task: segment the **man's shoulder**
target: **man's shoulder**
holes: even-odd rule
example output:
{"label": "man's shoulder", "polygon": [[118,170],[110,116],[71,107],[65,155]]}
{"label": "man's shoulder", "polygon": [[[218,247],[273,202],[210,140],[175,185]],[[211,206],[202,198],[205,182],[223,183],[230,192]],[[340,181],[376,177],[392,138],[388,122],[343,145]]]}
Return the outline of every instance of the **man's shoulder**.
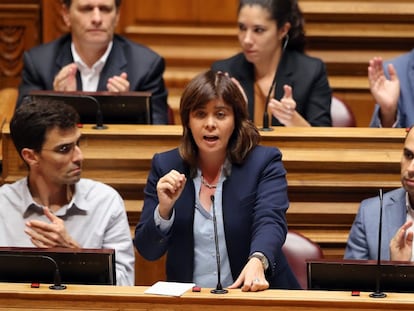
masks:
{"label": "man's shoulder", "polygon": [[15,205],[15,204],[19,205],[23,205],[32,199],[27,185],[27,178],[25,177],[12,183],[8,183],[4,184],[0,187],[0,200],[4,206],[9,206],[9,204]]}
{"label": "man's shoulder", "polygon": [[76,188],[80,190],[84,195],[92,195],[96,194],[102,196],[119,196],[119,194],[116,189],[109,185],[100,181],[95,180],[86,178],[81,178],[77,184],[76,183]]}
{"label": "man's shoulder", "polygon": [[1,186],[0,187],[0,193],[2,194],[6,193],[10,191],[20,191],[26,188],[27,188],[27,178],[25,177],[20,179],[19,179],[12,183],[6,183]]}
{"label": "man's shoulder", "polygon": [[386,66],[390,63],[394,64],[394,66],[400,66],[407,67],[407,64],[410,62],[414,62],[414,49],[408,52],[397,56],[393,58],[389,59],[384,62],[384,66]]}
{"label": "man's shoulder", "polygon": [[[383,205],[384,205],[390,202],[404,202],[405,198],[405,193],[406,193],[405,189],[401,187],[401,188],[394,189],[390,191],[383,194]],[[363,200],[361,203],[361,208],[365,208],[378,207],[380,206],[379,196],[374,196],[376,197],[371,197]]]}
{"label": "man's shoulder", "polygon": [[69,47],[71,42],[71,36],[70,34],[66,34],[50,42],[38,45],[28,50],[28,53],[33,55],[36,56],[44,56],[46,52],[47,53],[53,52],[55,53],[60,52],[62,48],[66,45]]}
{"label": "man's shoulder", "polygon": [[128,49],[132,51],[133,53],[142,54],[152,55],[153,56],[160,57],[160,55],[152,49],[149,47],[145,45],[131,40],[123,36],[115,34],[113,40],[115,48],[116,47],[121,47],[124,49]]}

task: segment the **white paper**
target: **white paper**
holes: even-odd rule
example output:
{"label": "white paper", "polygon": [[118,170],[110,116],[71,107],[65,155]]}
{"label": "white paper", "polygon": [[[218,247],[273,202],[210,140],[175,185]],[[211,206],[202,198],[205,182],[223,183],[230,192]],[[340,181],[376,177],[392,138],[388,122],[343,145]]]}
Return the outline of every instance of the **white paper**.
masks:
{"label": "white paper", "polygon": [[154,285],[147,289],[144,293],[149,294],[165,295],[170,296],[180,296],[190,289],[194,286],[195,286],[195,283],[187,283],[169,282],[159,281],[154,284]]}

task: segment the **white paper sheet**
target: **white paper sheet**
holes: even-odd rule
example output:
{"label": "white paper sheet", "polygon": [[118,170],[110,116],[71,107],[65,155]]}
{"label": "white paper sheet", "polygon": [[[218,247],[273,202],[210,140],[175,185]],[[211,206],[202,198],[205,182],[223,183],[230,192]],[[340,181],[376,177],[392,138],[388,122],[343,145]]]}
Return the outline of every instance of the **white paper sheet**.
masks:
{"label": "white paper sheet", "polygon": [[191,288],[196,285],[193,283],[187,283],[169,282],[159,281],[154,284],[154,285],[147,289],[144,293],[149,294],[153,294],[171,296],[180,296]]}

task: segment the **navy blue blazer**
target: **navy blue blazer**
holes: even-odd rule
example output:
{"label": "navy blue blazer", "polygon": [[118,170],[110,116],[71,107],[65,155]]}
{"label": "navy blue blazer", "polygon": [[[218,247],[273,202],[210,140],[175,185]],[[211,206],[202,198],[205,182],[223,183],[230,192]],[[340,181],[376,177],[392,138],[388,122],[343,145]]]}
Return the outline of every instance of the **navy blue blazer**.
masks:
{"label": "navy blue blazer", "polygon": [[[378,245],[380,205],[379,196],[362,201],[350,232],[347,243],[344,257],[345,259],[374,260],[378,260]],[[406,221],[407,212],[406,207],[406,192],[404,188],[399,188],[383,194],[383,205],[381,247],[381,260],[389,260],[390,256],[389,245],[391,240],[398,230]]]}
{"label": "navy blue blazer", "polygon": [[[398,102],[397,115],[397,122],[395,127],[399,127],[404,128],[414,126],[414,49],[409,52],[401,55],[384,63],[383,65],[385,74],[389,78],[388,70],[387,67],[389,63],[393,63],[400,81],[400,94]],[[379,117],[379,105],[376,104],[370,125],[372,127],[380,127],[381,123]]]}
{"label": "navy blue blazer", "polygon": [[[279,100],[283,97],[284,92],[283,87],[286,84],[291,86],[293,91],[292,95],[297,104],[296,108],[297,112],[313,126],[332,126],[330,109],[331,105],[332,92],[330,88],[324,63],[320,60],[295,51],[287,50],[284,53],[277,70],[276,87],[274,97]],[[254,66],[252,63],[248,62],[243,53],[239,53],[233,57],[213,63],[211,68],[216,71],[220,71],[227,72],[238,80],[246,93],[248,100],[248,106],[250,118],[254,121],[254,83],[255,79]],[[272,119],[272,125],[277,126],[283,125],[274,117]]]}
{"label": "navy blue blazer", "polygon": [[[242,165],[232,165],[231,173],[223,183],[223,217],[226,242],[232,275],[234,280],[238,277],[248,260],[249,255],[255,251],[259,251],[265,254],[270,263],[267,275],[271,288],[301,288],[293,274],[281,249],[286,237],[287,229],[286,212],[289,205],[287,191],[286,172],[281,160],[281,153],[277,148],[257,146],[250,153]],[[164,235],[156,226],[154,220],[154,211],[158,203],[156,188],[157,181],[173,168],[189,177],[189,171],[179,154],[177,149],[154,155],[146,187],[144,205],[141,217],[135,231],[135,246],[142,256],[148,260],[155,260],[167,253],[166,273],[168,281],[193,282],[194,254],[193,225],[195,203],[195,188],[192,179],[188,177],[187,182],[181,195],[174,205],[175,215],[173,226],[168,235]]]}
{"label": "navy blue blazer", "polygon": [[[131,41],[116,34],[113,39],[113,46],[106,63],[101,73],[97,91],[106,91],[107,80],[114,75],[119,75],[123,72],[127,73],[131,91],[151,92],[152,110],[152,115],[153,123],[158,124],[168,124],[167,90],[164,83],[163,77],[163,73],[165,69],[165,63],[163,58],[149,48]],[[23,59],[24,65],[17,103],[18,106],[24,97],[32,90],[53,90],[53,84],[54,78],[61,69],[63,67],[73,62],[73,57],[71,51],[71,35],[67,34],[52,42],[35,47],[24,53]],[[82,90],[82,84],[79,71],[77,74],[77,84],[78,90]]]}

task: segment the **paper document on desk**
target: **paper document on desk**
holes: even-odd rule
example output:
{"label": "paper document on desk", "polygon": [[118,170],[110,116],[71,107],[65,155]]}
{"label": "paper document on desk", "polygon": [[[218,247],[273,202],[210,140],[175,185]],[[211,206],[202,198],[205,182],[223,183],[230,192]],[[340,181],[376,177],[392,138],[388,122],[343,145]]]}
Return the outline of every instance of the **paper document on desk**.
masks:
{"label": "paper document on desk", "polygon": [[147,294],[168,295],[166,296],[180,296],[191,288],[196,285],[193,283],[187,283],[169,282],[159,281],[156,283],[145,291],[144,293]]}

